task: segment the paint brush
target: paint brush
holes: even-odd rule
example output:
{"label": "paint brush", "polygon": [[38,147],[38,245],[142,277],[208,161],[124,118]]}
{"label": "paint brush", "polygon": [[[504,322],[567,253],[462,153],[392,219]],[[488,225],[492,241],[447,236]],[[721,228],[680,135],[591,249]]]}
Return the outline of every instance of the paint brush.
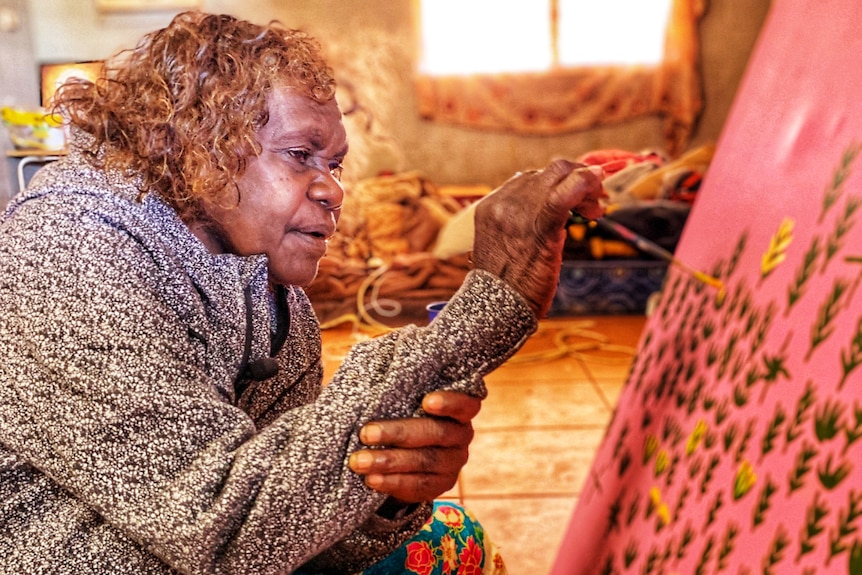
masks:
{"label": "paint brush", "polygon": [[719,290],[718,295],[719,300],[724,299],[725,287],[722,281],[716,278],[691,267],[680,260],[669,251],[648,239],[636,233],[619,223],[605,218],[598,218],[596,224],[618,235],[640,250],[673,264],[698,280]]}

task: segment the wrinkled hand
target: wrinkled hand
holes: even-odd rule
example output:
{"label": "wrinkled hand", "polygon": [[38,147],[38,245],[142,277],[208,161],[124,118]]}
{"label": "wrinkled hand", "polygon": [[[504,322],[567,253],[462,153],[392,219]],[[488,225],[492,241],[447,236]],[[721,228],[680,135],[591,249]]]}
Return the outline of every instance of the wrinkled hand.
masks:
{"label": "wrinkled hand", "polygon": [[516,175],[477,204],[475,216],[475,235],[472,258],[474,268],[483,269],[496,275],[524,296],[538,319],[544,317],[550,307],[558,282],[566,233],[565,226],[571,209],[590,219],[597,219],[604,214],[599,200],[606,196],[601,184],[601,168],[590,168],[564,160],[556,160],[543,169]]}
{"label": "wrinkled hand", "polygon": [[468,459],[468,448],[473,436],[472,420],[480,410],[481,400],[462,393],[449,391],[435,391],[425,396],[422,406],[428,416],[423,417],[369,422],[360,431],[360,438],[366,446],[380,447],[376,449],[364,449],[351,454],[349,464],[352,470],[365,476],[365,483],[374,490],[387,494],[403,503],[414,503],[432,500],[454,487],[461,469]]}

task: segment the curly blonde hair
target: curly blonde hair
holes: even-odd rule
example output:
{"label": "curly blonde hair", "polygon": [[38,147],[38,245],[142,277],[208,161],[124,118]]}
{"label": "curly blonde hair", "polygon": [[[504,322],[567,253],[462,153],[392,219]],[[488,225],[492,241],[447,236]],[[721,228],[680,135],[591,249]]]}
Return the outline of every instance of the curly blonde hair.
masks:
{"label": "curly blonde hair", "polygon": [[137,173],[143,177],[143,193],[154,192],[174,207],[184,220],[202,215],[201,201],[205,199],[222,204],[238,201],[234,178],[244,172],[249,157],[261,153],[255,134],[268,120],[267,96],[274,86],[299,88],[321,104],[334,98],[335,82],[317,41],[304,32],[283,28],[276,22],[264,27],[226,15],[185,12],[175,17],[168,27],[146,35],[134,49],[122,51],[106,62],[103,72],[95,82],[80,81],[67,83],[57,91],[53,108],[76,127],[93,136],[86,152],[97,166]]}

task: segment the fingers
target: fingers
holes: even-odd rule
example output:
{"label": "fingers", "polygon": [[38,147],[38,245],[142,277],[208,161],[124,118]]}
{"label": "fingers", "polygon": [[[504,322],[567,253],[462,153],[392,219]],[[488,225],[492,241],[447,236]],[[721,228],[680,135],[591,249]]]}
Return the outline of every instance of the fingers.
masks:
{"label": "fingers", "polygon": [[601,183],[604,173],[601,167],[597,166],[590,166],[590,167],[572,172],[567,176],[566,181],[576,178],[578,180],[572,184],[576,188],[581,187],[576,193],[582,193],[580,201],[573,206],[570,206],[570,210],[576,211],[586,218],[595,220],[601,217],[604,213],[604,208],[599,201],[608,197]]}
{"label": "fingers", "polygon": [[425,396],[423,400],[422,407],[428,414],[440,417],[450,418],[462,423],[468,423],[478,414],[481,408],[481,400],[477,398],[463,393],[451,391],[435,391]]}
{"label": "fingers", "polygon": [[433,417],[413,418],[372,422],[364,426],[360,431],[360,439],[366,446],[380,446],[408,448],[467,446],[473,438],[473,429],[468,419],[464,422]]}
{"label": "fingers", "polygon": [[474,434],[471,422],[481,407],[481,401],[462,392],[438,391],[427,395],[423,401],[423,407],[429,415],[424,417],[371,422],[360,429],[360,440],[371,449],[362,449],[350,455],[349,466],[355,472],[364,476],[365,483],[371,488],[408,502],[426,501],[444,493],[456,483],[461,469],[468,459],[470,443]]}
{"label": "fingers", "polygon": [[469,455],[468,449],[459,447],[437,447],[420,449],[364,449],[351,454],[349,462],[351,469],[360,474],[370,475],[375,474],[437,474],[448,475],[453,473],[457,474],[466,463]]}
{"label": "fingers", "polygon": [[598,166],[579,166],[564,160],[558,160],[551,163],[542,174],[546,179],[549,191],[545,197],[546,208],[543,212],[544,229],[550,232],[564,225],[570,211],[575,210],[590,219],[596,219],[602,215],[604,210],[599,202],[606,194],[601,183],[603,172],[602,168]]}
{"label": "fingers", "polygon": [[406,503],[415,503],[434,500],[453,488],[457,482],[458,475],[422,474],[390,474],[386,475],[367,475],[364,481],[368,487],[380,493],[384,493]]}
{"label": "fingers", "polygon": [[409,503],[431,500],[443,494],[456,484],[460,470],[467,461],[468,454],[466,449],[454,448],[427,448],[422,450],[398,449],[362,450],[351,455],[350,462],[351,470],[365,476],[364,481],[370,488]]}

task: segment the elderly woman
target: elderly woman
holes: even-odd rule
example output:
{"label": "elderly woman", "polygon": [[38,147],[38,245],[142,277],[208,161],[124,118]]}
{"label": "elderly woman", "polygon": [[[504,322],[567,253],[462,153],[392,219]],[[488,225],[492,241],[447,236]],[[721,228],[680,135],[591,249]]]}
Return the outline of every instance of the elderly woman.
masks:
{"label": "elderly woman", "polygon": [[[69,84],[57,94],[57,107],[73,127],[70,155],[39,172],[26,192],[9,206],[0,226],[0,535],[0,564],[16,573],[82,574],[355,572],[391,563],[433,514],[433,499],[454,485],[472,437],[471,420],[486,392],[482,377],[517,351],[548,309],[558,277],[566,216],[573,209],[597,218],[602,191],[597,174],[562,161],[514,178],[480,204],[476,217],[475,268],[442,314],[427,327],[409,326],[356,346],[323,390],[319,324],[302,288],[311,282],[335,228],[344,194],[339,178],[348,143],[334,95],[335,83],[315,41],[299,31],[256,25],[227,16],[186,13],[110,61],[98,82]],[[485,563],[479,527],[457,553],[453,536],[428,558],[443,572]]]}

